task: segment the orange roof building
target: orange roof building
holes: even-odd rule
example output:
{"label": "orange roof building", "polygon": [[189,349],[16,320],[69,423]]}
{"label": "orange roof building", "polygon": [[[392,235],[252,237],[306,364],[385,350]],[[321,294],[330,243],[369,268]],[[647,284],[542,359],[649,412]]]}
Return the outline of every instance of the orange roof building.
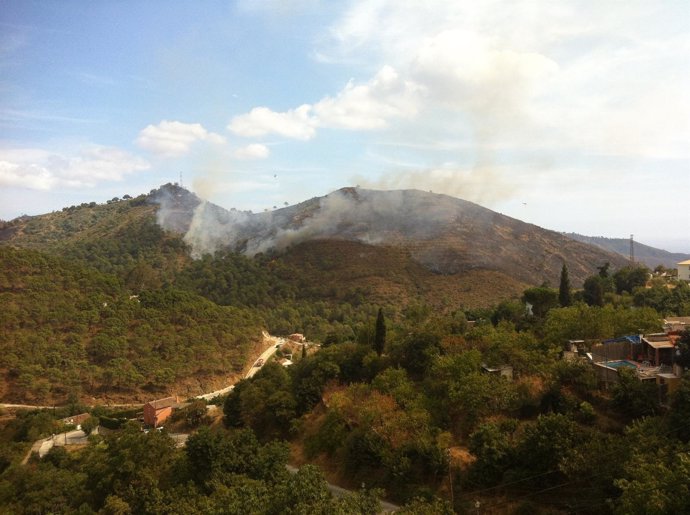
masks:
{"label": "orange roof building", "polygon": [[177,403],[177,398],[173,396],[148,402],[144,405],[143,414],[144,422],[153,427],[159,427],[171,414]]}

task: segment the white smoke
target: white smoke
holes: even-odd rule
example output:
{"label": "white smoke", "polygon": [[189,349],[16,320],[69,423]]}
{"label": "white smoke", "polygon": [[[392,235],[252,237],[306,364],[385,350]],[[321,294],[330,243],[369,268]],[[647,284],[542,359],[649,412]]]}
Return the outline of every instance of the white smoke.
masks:
{"label": "white smoke", "polygon": [[[274,250],[279,252],[305,241],[324,238],[340,238],[370,244],[398,244],[405,241],[430,239],[451,224],[460,220],[476,220],[491,212],[470,203],[442,195],[434,195],[412,190],[387,191],[383,192],[357,188],[345,188],[318,199],[314,199],[299,205],[260,214],[233,210],[227,211],[207,202],[201,202],[195,208],[187,227],[179,232],[185,232],[184,239],[192,248],[192,256],[196,258],[225,249],[239,251],[249,256]],[[176,220],[175,209],[169,199],[162,197],[158,217],[160,224],[169,229]]]}

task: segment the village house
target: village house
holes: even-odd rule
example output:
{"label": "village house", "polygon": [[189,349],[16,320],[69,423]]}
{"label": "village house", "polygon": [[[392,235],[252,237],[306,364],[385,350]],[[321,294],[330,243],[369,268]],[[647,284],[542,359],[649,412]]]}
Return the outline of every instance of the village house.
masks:
{"label": "village house", "polygon": [[690,260],[688,260],[677,263],[678,279],[681,280],[690,281]]}
{"label": "village house", "polygon": [[665,328],[667,332],[644,335],[630,335],[607,340],[593,344],[590,351],[586,354],[593,366],[599,382],[606,385],[618,382],[620,369],[632,369],[640,381],[654,382],[658,386],[659,399],[662,404],[668,401],[669,396],[679,387],[684,370],[676,361],[677,352],[676,345],[678,338],[678,328],[686,322],[683,318],[665,319]]}
{"label": "village house", "polygon": [[664,329],[667,334],[679,334],[686,330],[686,329],[690,329],[690,315],[685,317],[668,317],[664,319]]}
{"label": "village house", "polygon": [[177,406],[178,402],[177,398],[173,396],[148,402],[144,405],[143,412],[144,423],[155,428],[160,426],[172,413],[173,409]]}
{"label": "village house", "polygon": [[86,420],[92,416],[88,413],[81,413],[83,414],[73,415],[60,420],[65,424],[74,425],[77,430],[81,430],[81,424]]}
{"label": "village house", "polygon": [[647,361],[656,366],[666,365],[673,366],[675,351],[675,341],[676,337],[663,333],[654,333],[656,334],[645,335],[642,339],[642,348],[641,361]]}
{"label": "village house", "polygon": [[482,372],[492,375],[496,375],[504,378],[509,381],[513,381],[513,367],[510,365],[489,366],[485,364],[482,364]]}

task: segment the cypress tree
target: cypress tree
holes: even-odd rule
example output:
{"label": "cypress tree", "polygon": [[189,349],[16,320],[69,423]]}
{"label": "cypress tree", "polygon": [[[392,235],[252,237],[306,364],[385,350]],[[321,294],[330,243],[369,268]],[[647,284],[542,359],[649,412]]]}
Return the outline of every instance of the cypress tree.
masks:
{"label": "cypress tree", "polygon": [[374,344],[374,349],[380,357],[383,352],[385,345],[386,332],[386,328],[385,321],[383,313],[382,308],[379,308],[376,322]]}
{"label": "cypress tree", "polygon": [[560,279],[559,294],[559,302],[562,307],[569,307],[572,303],[571,287],[568,272],[565,262],[562,267]]}

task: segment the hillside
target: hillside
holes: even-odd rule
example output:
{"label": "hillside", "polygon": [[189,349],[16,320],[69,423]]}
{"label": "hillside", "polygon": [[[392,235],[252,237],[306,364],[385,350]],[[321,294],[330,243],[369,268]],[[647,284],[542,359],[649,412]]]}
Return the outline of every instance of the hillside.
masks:
{"label": "hillside", "polygon": [[[525,286],[549,282],[556,285],[562,263],[567,263],[575,287],[607,260],[616,269],[628,263],[620,256],[456,198],[414,190],[382,191],[348,188],[295,205],[260,214],[226,209],[204,201],[178,185],[166,185],[148,195],[112,201],[105,205],[84,204],[41,216],[21,218],[4,224],[0,231],[0,242],[76,259],[121,278],[134,292],[175,282],[180,272],[192,265],[190,258],[225,250],[238,251],[249,257],[266,255],[285,264],[293,271],[281,277],[308,302],[311,291],[320,299],[343,301],[358,288],[368,294],[373,302],[420,297],[432,305],[485,306],[522,291]],[[253,276],[264,273],[255,268],[246,273]],[[246,274],[244,280],[254,283]],[[275,277],[260,280],[275,281]]]}
{"label": "hillside", "polygon": [[520,296],[528,284],[498,271],[478,268],[445,275],[434,272],[418,262],[407,248],[381,245],[369,245],[356,241],[326,239],[305,241],[290,247],[275,259],[296,272],[298,296],[315,300],[344,300],[350,302],[360,302],[364,299],[377,304],[388,305],[407,305],[422,302],[441,310],[460,307],[489,307],[502,298]]}
{"label": "hillside", "polygon": [[456,198],[418,191],[376,191],[348,188],[286,208],[258,214],[222,209],[175,185],[166,185],[148,195],[69,207],[61,211],[5,222],[0,229],[0,293],[4,305],[0,396],[7,400],[39,401],[60,398],[74,392],[90,397],[135,398],[170,391],[196,393],[204,386],[240,370],[262,328],[281,334],[303,332],[318,340],[345,340],[365,335],[379,306],[385,306],[394,317],[408,306],[426,304],[441,313],[494,305],[506,298],[519,297],[525,288],[548,281],[555,286],[563,262],[567,263],[574,286],[608,260],[614,269],[627,264],[621,257]]}
{"label": "hillside", "polygon": [[0,246],[0,327],[0,398],[7,402],[63,402],[70,395],[84,398],[142,400],[172,392],[184,396],[197,393],[243,370],[254,341],[259,337],[262,320],[249,310],[219,306],[193,293],[171,289],[146,291],[134,297],[118,278],[86,266],[32,250],[16,249]]}
{"label": "hillside", "polygon": [[[675,268],[677,263],[685,260],[690,259],[690,254],[673,253],[634,241],[634,256],[636,261],[644,264],[653,269],[660,265],[666,268]],[[574,233],[564,233],[564,235],[577,241],[593,245],[610,252],[614,252],[625,257],[629,257],[630,251],[630,240],[623,238],[610,238],[586,236]]]}
{"label": "hillside", "polygon": [[[621,256],[500,214],[467,201],[443,195],[412,190],[396,191],[378,191],[355,188],[344,188],[323,197],[311,199],[300,204],[261,214],[220,210],[217,206],[202,204],[195,209],[193,215],[182,223],[184,210],[176,199],[164,198],[158,215],[164,227],[171,229],[188,228],[184,238],[197,256],[223,248],[231,248],[251,256],[267,252],[281,252],[302,242],[333,239],[351,241],[369,245],[404,249],[412,259],[433,273],[449,276],[480,270],[497,272],[526,284],[556,283],[562,264],[567,263],[574,284],[579,285],[596,267],[608,261],[615,268],[624,267],[628,262]],[[166,222],[170,219],[177,221],[174,225]]]}

